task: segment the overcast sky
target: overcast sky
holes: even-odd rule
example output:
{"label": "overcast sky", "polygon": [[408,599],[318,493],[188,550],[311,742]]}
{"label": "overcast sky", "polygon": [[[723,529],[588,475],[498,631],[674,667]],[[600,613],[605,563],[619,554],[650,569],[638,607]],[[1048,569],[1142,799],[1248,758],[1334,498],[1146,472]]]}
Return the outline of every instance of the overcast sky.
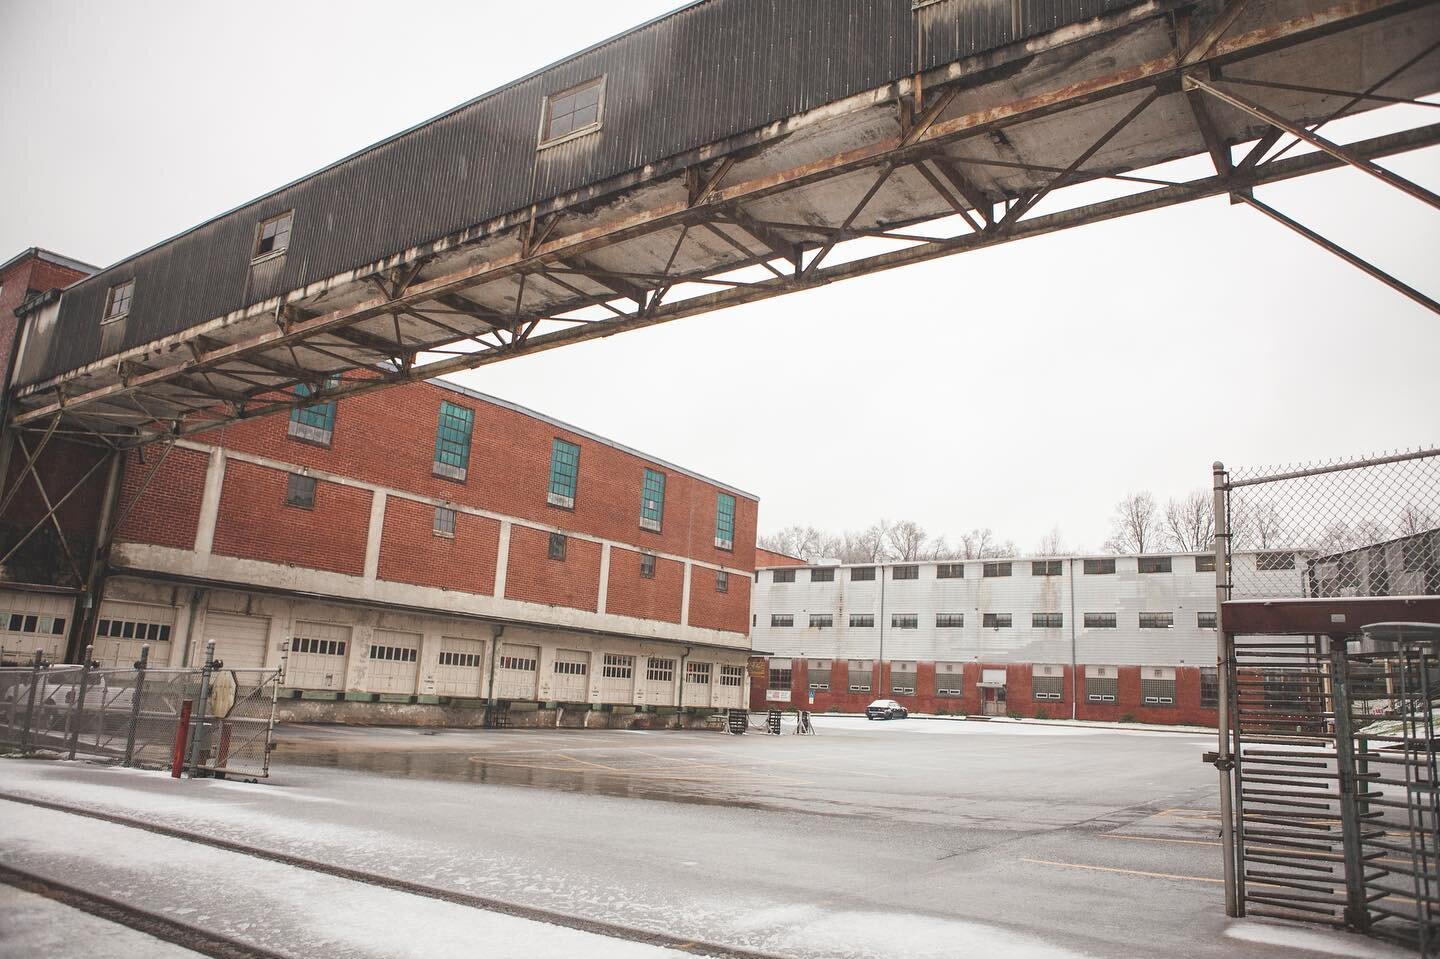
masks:
{"label": "overcast sky", "polygon": [[[1310,460],[1440,442],[1440,319],[1250,210],[1215,199],[950,258],[489,367],[460,380],[759,494],[762,532],[795,522],[835,529],[865,526],[878,517],[916,519],[934,534],[987,526],[1026,549],[1057,524],[1070,547],[1100,545],[1115,500],[1132,489],[1152,489],[1162,498],[1207,484],[1212,460],[1244,465]],[[103,266],[485,91],[677,6],[676,0],[532,0],[528,3],[235,3],[0,1],[0,261],[33,244]],[[1262,189],[1260,196],[1440,298],[1440,214],[1348,170]],[[1440,149],[1387,162],[1387,166],[1440,190]],[[1369,135],[1398,121],[1384,115],[1339,128],[1342,138]],[[1408,108],[1425,123],[1438,111]]]}

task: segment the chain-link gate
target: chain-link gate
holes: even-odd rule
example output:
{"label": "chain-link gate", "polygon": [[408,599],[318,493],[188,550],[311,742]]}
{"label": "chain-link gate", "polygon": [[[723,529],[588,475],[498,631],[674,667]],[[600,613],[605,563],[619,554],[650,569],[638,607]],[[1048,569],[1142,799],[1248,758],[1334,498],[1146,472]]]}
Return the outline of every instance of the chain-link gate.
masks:
{"label": "chain-link gate", "polygon": [[1217,588],[1220,612],[1221,742],[1215,761],[1222,778],[1222,818],[1226,850],[1227,908],[1231,914],[1317,921],[1412,943],[1426,954],[1440,950],[1440,872],[1436,843],[1440,825],[1436,730],[1440,696],[1440,449],[1279,471],[1228,474],[1216,466]]}
{"label": "chain-link gate", "polygon": [[156,768],[173,767],[180,742],[189,744],[180,757],[181,765],[195,772],[258,778],[268,776],[276,700],[281,682],[281,670],[205,668],[149,668],[145,658],[128,669],[46,664],[38,655],[30,667],[0,669],[0,744],[23,754],[42,752],[74,758],[80,755],[118,760],[124,764]]}

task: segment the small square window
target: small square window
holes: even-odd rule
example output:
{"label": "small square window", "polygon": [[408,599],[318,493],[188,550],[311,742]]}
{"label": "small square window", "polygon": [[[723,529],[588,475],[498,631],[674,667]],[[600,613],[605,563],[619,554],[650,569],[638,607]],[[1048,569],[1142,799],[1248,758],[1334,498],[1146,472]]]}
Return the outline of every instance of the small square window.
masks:
{"label": "small square window", "polygon": [[963,563],[942,563],[937,566],[937,579],[958,578],[964,578],[964,567]]}
{"label": "small square window", "polygon": [[795,571],[792,567],[791,569],[777,569],[772,572],[772,583],[791,583],[795,582]]}
{"label": "small square window", "polygon": [[1058,576],[1062,575],[1063,569],[1063,561],[1059,560],[1032,561],[1032,576]]}
{"label": "small square window", "polygon": [[727,571],[719,570],[715,572],[715,590],[719,593],[728,593],[729,585],[729,574]]}
{"label": "small square window", "polygon": [[874,566],[869,567],[856,567],[851,569],[851,580],[856,582],[863,581],[874,581],[876,578],[876,571]]}
{"label": "small square window", "polygon": [[1197,611],[1197,628],[1206,629],[1217,629],[1217,615],[1215,612]]}
{"label": "small square window", "polygon": [[456,513],[454,509],[443,507],[435,507],[433,530],[435,535],[454,538],[456,527]]}
{"label": "small square window", "polygon": [[567,539],[563,533],[553,532],[549,534],[548,551],[548,558],[552,560],[563,561],[566,559]]}
{"label": "small square window", "polygon": [[655,577],[656,564],[656,557],[652,554],[642,554],[640,558],[640,573],[642,577],[652,579]]}
{"label": "small square window", "polygon": [[1143,574],[1162,573],[1172,573],[1172,562],[1171,557],[1165,556],[1161,557],[1141,556],[1138,560],[1138,571]]}
{"label": "small square window", "polygon": [[1210,572],[1214,572],[1216,568],[1215,563],[1215,556],[1212,554],[1208,555],[1195,556],[1195,570],[1197,573]]}
{"label": "small square window", "polygon": [[109,290],[102,322],[106,323],[120,319],[128,314],[133,296],[135,281],[131,279],[114,285]]}
{"label": "small square window", "polygon": [[288,477],[285,505],[306,509],[313,509],[315,502],[316,482],[315,478],[307,475],[291,473]]}
{"label": "small square window", "polygon": [[602,121],[604,101],[604,77],[599,77],[549,96],[545,99],[541,142],[541,146],[598,129]]}
{"label": "small square window", "polygon": [[1032,613],[1032,628],[1063,628],[1063,614],[1054,612],[1048,613],[1038,613]]}
{"label": "small square window", "polygon": [[918,580],[918,566],[912,565],[902,565],[896,566],[892,569],[892,580]]}
{"label": "small square window", "polygon": [[810,578],[811,582],[834,582],[834,568],[824,568],[822,569],[814,569],[810,570]]}
{"label": "small square window", "polygon": [[284,213],[261,222],[258,229],[255,250],[251,260],[256,261],[283,253],[288,247],[293,219],[293,210]]}
{"label": "small square window", "polygon": [[987,578],[1000,577],[1008,577],[1012,575],[1012,562],[988,562],[983,564],[982,571],[982,576]]}
{"label": "small square window", "polygon": [[1117,571],[1114,558],[1106,558],[1104,559],[1085,559],[1083,565],[1083,570],[1086,575],[1100,575],[1113,574]]}
{"label": "small square window", "polygon": [[1008,613],[984,613],[982,617],[982,625],[986,628],[1010,628],[1012,625],[1012,614]]}

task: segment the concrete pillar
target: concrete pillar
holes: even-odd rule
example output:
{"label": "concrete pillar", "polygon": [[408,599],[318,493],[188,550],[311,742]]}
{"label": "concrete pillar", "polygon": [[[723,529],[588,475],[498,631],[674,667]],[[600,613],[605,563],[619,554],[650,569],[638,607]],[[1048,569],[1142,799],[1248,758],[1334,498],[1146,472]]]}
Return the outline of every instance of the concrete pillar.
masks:
{"label": "concrete pillar", "polygon": [[608,582],[611,559],[611,544],[607,542],[602,544],[599,572],[599,581],[597,603],[596,609],[598,614],[606,614],[608,591]]}
{"label": "concrete pillar", "polygon": [[679,622],[682,627],[688,626],[693,564],[690,560],[686,560],[683,567],[683,579],[680,617]]}
{"label": "concrete pillar", "polygon": [[504,598],[506,591],[506,584],[511,534],[511,521],[503,520],[500,526],[496,563],[494,594],[496,598]]}
{"label": "concrete pillar", "polygon": [[212,552],[215,531],[223,488],[226,460],[223,448],[216,447],[210,453],[200,508],[196,538],[195,551],[198,556],[209,556]]}
{"label": "concrete pillar", "polygon": [[372,494],[372,501],[367,534],[367,540],[363,571],[363,579],[367,586],[373,585],[378,575],[378,567],[388,495],[384,490],[374,490]]}

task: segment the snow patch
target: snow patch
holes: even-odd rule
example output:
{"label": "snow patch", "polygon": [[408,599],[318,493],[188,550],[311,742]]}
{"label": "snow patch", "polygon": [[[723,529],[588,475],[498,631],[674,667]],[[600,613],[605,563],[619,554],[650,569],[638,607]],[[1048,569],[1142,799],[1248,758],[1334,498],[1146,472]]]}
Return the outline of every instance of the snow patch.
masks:
{"label": "snow patch", "polygon": [[1228,925],[1224,933],[1226,937],[1252,943],[1302,950],[1308,955],[1338,956],[1347,959],[1408,959],[1414,953],[1368,939],[1353,933],[1336,932],[1300,926],[1286,926],[1247,920]]}

